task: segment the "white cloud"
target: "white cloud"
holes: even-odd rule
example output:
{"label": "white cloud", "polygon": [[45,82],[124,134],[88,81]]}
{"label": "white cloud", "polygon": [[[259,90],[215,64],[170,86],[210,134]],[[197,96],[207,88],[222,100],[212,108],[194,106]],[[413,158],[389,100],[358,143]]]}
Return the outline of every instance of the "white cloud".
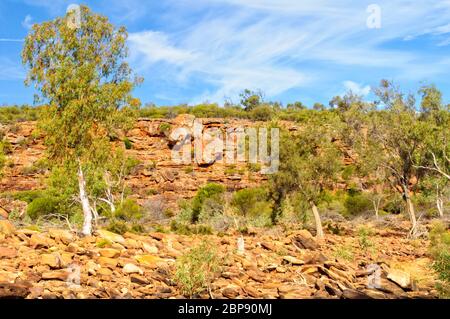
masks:
{"label": "white cloud", "polygon": [[0,57],[0,80],[21,80],[25,78],[25,74],[23,69],[22,69],[20,65],[14,63],[10,60],[6,58],[2,57]]}
{"label": "white cloud", "polygon": [[32,20],[33,20],[32,16],[28,14],[24,19],[21,24],[22,24],[22,26],[26,29],[31,29],[32,25],[33,25]]}
{"label": "white cloud", "polygon": [[[380,70],[397,78],[418,81],[443,73],[441,66],[447,66],[447,61],[440,55],[433,57],[428,51],[394,48],[388,44],[403,39],[413,40],[427,29],[429,34],[442,35],[449,31],[450,1],[419,0],[377,1],[382,10],[382,28],[376,30],[368,29],[366,23],[368,15],[366,8],[372,1],[355,2],[348,0],[308,0],[302,1],[280,0],[196,0],[195,5],[186,0],[168,0],[168,8],[164,15],[175,21],[196,17],[194,21],[181,29],[173,28],[160,31],[149,30],[130,34],[130,46],[134,63],[143,69],[164,73],[174,82],[184,86],[200,78],[208,88],[193,100],[207,99],[221,102],[225,97],[233,97],[246,88],[263,90],[268,98],[292,89],[303,88],[335,79],[343,80],[338,73],[342,69],[344,78],[350,78],[352,72],[364,72],[368,70]],[[346,80],[343,85],[359,94],[366,95],[371,91],[369,86]],[[448,45],[448,39],[436,39],[436,45]]]}
{"label": "white cloud", "polygon": [[343,84],[346,90],[349,91],[350,91],[355,94],[363,97],[367,96],[370,92],[371,91],[371,87],[368,85],[364,86],[358,83],[351,81],[347,80],[349,81],[344,81]]}
{"label": "white cloud", "polygon": [[143,57],[147,64],[151,64],[162,61],[176,65],[184,63],[193,59],[193,54],[189,52],[177,48],[171,44],[167,35],[161,32],[147,31],[133,33],[129,35],[130,48],[134,58]]}

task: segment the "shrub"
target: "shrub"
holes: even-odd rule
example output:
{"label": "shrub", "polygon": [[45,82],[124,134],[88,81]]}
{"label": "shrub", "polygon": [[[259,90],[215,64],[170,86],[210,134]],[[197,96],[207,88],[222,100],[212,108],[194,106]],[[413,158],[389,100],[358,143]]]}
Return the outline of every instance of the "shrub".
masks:
{"label": "shrub", "polygon": [[252,109],[250,113],[250,118],[257,121],[270,121],[275,113],[272,107],[268,105],[261,105]]}
{"label": "shrub", "polygon": [[108,225],[107,230],[117,234],[121,234],[121,235],[129,231],[130,230],[129,227],[126,222],[113,219],[113,220],[110,221]]}
{"label": "shrub", "polygon": [[175,280],[179,287],[182,294],[188,297],[192,297],[202,292],[206,289],[208,289],[214,277],[215,273],[220,270],[220,262],[214,247],[205,241],[193,248],[187,253],[177,259],[176,266]]}
{"label": "shrub", "polygon": [[33,200],[27,207],[27,215],[34,220],[39,217],[51,214],[55,214],[59,213],[59,209],[60,203],[56,198],[48,196],[40,197]]}
{"label": "shrub", "polygon": [[392,197],[387,199],[385,204],[382,208],[382,210],[388,213],[393,214],[399,214],[402,212],[404,204],[402,199],[400,195],[396,193],[392,196]]}
{"label": "shrub", "polygon": [[171,129],[171,125],[168,123],[167,123],[164,122],[159,125],[159,132],[165,135],[169,135],[168,134]]}
{"label": "shrub", "polygon": [[143,216],[143,211],[141,207],[137,204],[135,200],[131,199],[125,199],[121,204],[116,210],[113,217],[125,221],[136,221],[142,218]]}
{"label": "shrub", "polygon": [[347,215],[355,216],[372,210],[372,203],[368,197],[364,194],[360,193],[360,194],[351,195],[346,198],[344,204],[346,211]]}
{"label": "shrub", "polygon": [[197,222],[202,211],[204,206],[205,201],[208,199],[211,201],[223,202],[223,196],[225,192],[225,188],[223,185],[212,183],[210,183],[199,189],[196,195],[192,201],[192,222]]}
{"label": "shrub", "polygon": [[267,191],[262,188],[249,188],[240,190],[234,194],[231,203],[241,215],[245,216],[254,217],[260,215],[270,215],[272,211],[272,207],[271,203],[267,200],[268,196]]}
{"label": "shrub", "polygon": [[430,237],[430,252],[434,260],[433,265],[434,270],[438,273],[438,277],[441,282],[437,284],[437,288],[443,298],[450,298],[450,233],[442,222],[435,222],[433,225],[429,235]]}
{"label": "shrub", "polygon": [[194,225],[176,220],[172,220],[170,224],[170,229],[174,232],[181,235],[191,235],[195,234],[202,235],[209,235],[213,233],[211,226],[203,224],[196,224]]}
{"label": "shrub", "polygon": [[336,257],[341,258],[348,261],[353,261],[354,259],[354,257],[353,248],[350,246],[343,245],[336,248],[335,255]]}
{"label": "shrub", "polygon": [[367,251],[368,249],[373,247],[374,245],[372,241],[369,238],[373,233],[371,229],[367,227],[362,226],[358,228],[358,241],[360,246],[363,251]]}
{"label": "shrub", "polygon": [[124,145],[127,150],[129,150],[133,148],[133,144],[128,138],[124,138],[123,143],[124,141]]}

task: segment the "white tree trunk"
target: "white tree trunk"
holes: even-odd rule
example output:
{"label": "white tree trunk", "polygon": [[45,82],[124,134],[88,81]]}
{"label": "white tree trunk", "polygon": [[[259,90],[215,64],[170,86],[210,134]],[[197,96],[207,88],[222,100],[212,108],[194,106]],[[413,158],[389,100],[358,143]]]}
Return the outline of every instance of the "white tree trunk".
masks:
{"label": "white tree trunk", "polygon": [[92,233],[92,215],[91,206],[90,206],[88,197],[86,191],[86,184],[82,168],[80,163],[78,172],[79,192],[80,199],[82,206],[84,219],[82,231],[82,234],[86,236],[90,236]]}
{"label": "white tree trunk", "polygon": [[417,226],[417,221],[416,219],[414,206],[411,199],[409,195],[409,192],[407,186],[403,186],[404,192],[405,202],[406,200],[407,211],[409,215],[412,226],[411,231],[411,235],[414,236],[417,230],[416,228]]}
{"label": "white tree trunk", "polygon": [[372,201],[375,213],[376,219],[380,218],[379,217],[379,213],[380,199],[375,199]]}
{"label": "white tree trunk", "polygon": [[436,203],[439,215],[442,218],[444,215],[444,204],[442,198],[438,196],[438,199],[437,197]]}
{"label": "white tree trunk", "polygon": [[316,229],[316,237],[319,238],[323,238],[324,236],[321,220],[318,209],[314,202],[310,202],[315,221]]}

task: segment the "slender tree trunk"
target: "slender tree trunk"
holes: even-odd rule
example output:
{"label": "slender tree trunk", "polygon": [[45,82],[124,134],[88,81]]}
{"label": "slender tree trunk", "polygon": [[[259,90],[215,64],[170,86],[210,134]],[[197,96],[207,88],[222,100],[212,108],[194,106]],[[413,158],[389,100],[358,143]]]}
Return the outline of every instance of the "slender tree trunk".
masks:
{"label": "slender tree trunk", "polygon": [[409,195],[408,187],[405,185],[403,185],[405,202],[406,202],[407,209],[410,219],[412,226],[411,231],[412,229],[412,234],[414,237],[415,230],[416,232],[417,223],[414,206],[411,199]]}
{"label": "slender tree trunk", "polygon": [[444,215],[443,201],[442,198],[438,196],[437,201],[436,199],[436,203],[439,215],[442,218]]}
{"label": "slender tree trunk", "polygon": [[437,183],[436,188],[436,204],[439,215],[442,219],[444,212],[444,206],[443,200],[441,194],[442,194],[439,189],[439,185]]}
{"label": "slender tree trunk", "polygon": [[314,202],[311,201],[310,203],[314,217],[315,221],[316,229],[316,237],[319,238],[323,238],[324,236],[321,220],[318,209]]}
{"label": "slender tree trunk", "polygon": [[376,217],[377,220],[379,217],[379,210],[380,200],[376,199],[375,199],[372,201]]}
{"label": "slender tree trunk", "polygon": [[80,162],[79,167],[78,173],[79,191],[80,200],[81,202],[83,211],[84,219],[82,231],[82,234],[86,236],[90,236],[92,233],[92,213],[88,197],[86,191],[86,184],[83,171]]}

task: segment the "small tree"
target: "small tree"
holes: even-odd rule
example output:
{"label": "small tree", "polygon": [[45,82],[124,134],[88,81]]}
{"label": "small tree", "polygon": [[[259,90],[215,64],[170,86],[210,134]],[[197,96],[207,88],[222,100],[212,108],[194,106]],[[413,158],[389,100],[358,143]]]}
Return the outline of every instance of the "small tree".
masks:
{"label": "small tree", "polygon": [[[26,84],[34,83],[41,94],[39,98],[48,104],[43,113],[39,125],[45,133],[48,156],[56,166],[73,167],[76,162],[79,194],[84,216],[83,235],[90,235],[92,231],[92,208],[86,186],[87,172],[101,169],[109,160],[112,150],[110,143],[111,136],[116,129],[125,128],[133,119],[129,111],[139,106],[139,101],[132,98],[130,93],[139,80],[131,80],[131,68],[124,60],[127,55],[126,45],[127,33],[124,27],[115,28],[106,17],[92,13],[87,6],[81,6],[79,12],[73,11],[62,17],[39,24],[35,24],[26,39],[22,54],[23,62],[29,69]],[[75,14],[79,14],[79,25],[72,24]]]}
{"label": "small tree", "polygon": [[264,97],[262,92],[260,91],[252,91],[248,89],[245,89],[240,95],[241,101],[240,101],[242,106],[243,106],[246,111],[250,111],[262,104]]}
{"label": "small tree", "polygon": [[341,158],[341,152],[333,140],[335,126],[331,125],[324,125],[320,120],[315,123],[311,118],[310,124],[305,127],[297,136],[293,136],[288,133],[282,136],[280,148],[280,164],[279,171],[275,174],[271,176],[271,181],[272,193],[275,198],[275,203],[280,203],[289,193],[298,193],[303,201],[309,204],[314,217],[316,228],[316,237],[323,238],[323,232],[321,218],[319,212],[318,205],[322,199],[325,191],[333,188],[340,172],[342,167]]}
{"label": "small tree", "polygon": [[415,235],[417,231],[417,221],[414,206],[410,195],[425,172],[413,164],[418,163],[426,163],[428,149],[427,138],[434,136],[427,122],[421,119],[420,115],[416,112],[414,95],[405,96],[390,82],[383,79],[379,88],[374,91],[384,105],[386,109],[375,112],[370,116],[367,133],[366,151],[377,155],[371,158],[376,167],[386,170],[386,178],[391,182],[393,187],[401,193],[412,225],[411,234]]}

